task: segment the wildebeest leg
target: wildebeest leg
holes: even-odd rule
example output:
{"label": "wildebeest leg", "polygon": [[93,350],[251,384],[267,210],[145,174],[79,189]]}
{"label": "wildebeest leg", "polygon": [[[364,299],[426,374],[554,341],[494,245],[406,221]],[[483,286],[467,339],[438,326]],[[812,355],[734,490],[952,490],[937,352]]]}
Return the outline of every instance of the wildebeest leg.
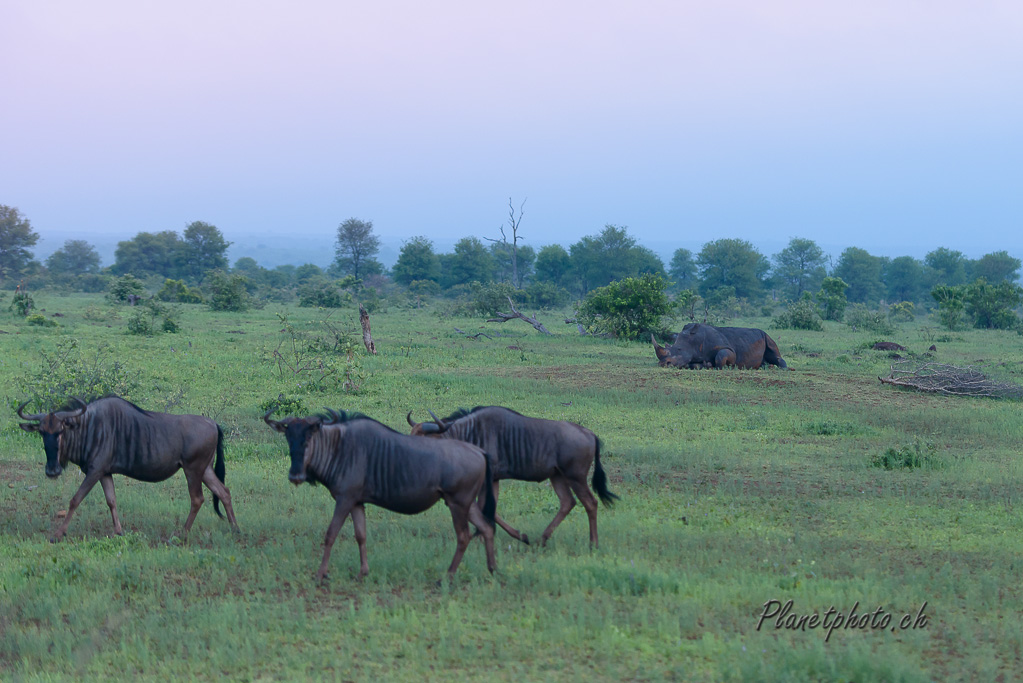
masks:
{"label": "wildebeest leg", "polygon": [[342,497],[336,501],[334,514],[330,524],[326,532],[324,540],[324,549],[321,564],[316,575],[317,580],[323,580],[327,575],[327,569],[333,545],[340,531],[345,520],[353,508],[352,503]]}
{"label": "wildebeest leg", "polygon": [[[499,526],[514,538],[528,545],[529,541],[527,535],[520,532],[511,526],[504,520],[500,516],[495,513],[495,520]],[[493,481],[493,491],[495,502],[497,501],[499,490],[499,481]]]}
{"label": "wildebeest leg", "polygon": [[[448,571],[449,578],[453,576],[460,563],[471,538],[468,522],[470,506],[457,502],[450,498],[445,499],[451,513],[457,540],[456,551]],[[493,530],[491,526],[490,531],[490,543],[492,546],[493,536]],[[479,527],[482,533],[484,528],[490,527],[485,522],[483,527]],[[486,536],[484,536],[485,544],[487,541]]]}
{"label": "wildebeest leg", "polygon": [[90,473],[86,477],[72,498],[63,522],[59,525],[50,539],[51,542],[59,542],[65,535],[70,521],[75,511],[96,483],[100,480],[103,475],[99,473]]}
{"label": "wildebeest leg", "polygon": [[114,527],[114,533],[117,535],[123,535],[123,530],[117,512],[113,481],[111,475],[104,475],[100,480],[112,518]]}
{"label": "wildebeest leg", "polygon": [[566,480],[560,475],[553,475],[550,479],[551,484],[559,498],[560,502],[560,509],[552,521],[545,530],[542,536],[541,545],[545,546],[555,529],[563,520],[576,504]]}
{"label": "wildebeest leg", "polygon": [[366,576],[369,572],[366,545],[366,527],[364,506],[360,504],[353,507],[351,511],[351,516],[354,529],[354,535],[358,545],[360,557],[360,571],[359,578]]}
{"label": "wildebeest leg", "polygon": [[[494,543],[495,529],[485,519],[482,512],[477,504],[473,503],[469,509],[469,521],[478,529],[484,540],[486,552],[488,570],[492,573],[496,570],[496,557]],[[498,519],[495,513],[495,520],[499,521]]]}
{"label": "wildebeest leg", "polygon": [[597,511],[598,505],[597,500],[587,485],[584,478],[582,481],[573,479],[568,482],[570,487],[585,509],[589,520],[590,542],[591,548],[598,548],[597,520]]}
{"label": "wildebeest leg", "polygon": [[184,538],[187,536],[196,516],[204,501],[202,490],[202,480],[188,468],[184,468],[184,472],[188,488],[190,500],[190,510],[180,535]]}
{"label": "wildebeest leg", "polygon": [[221,482],[214,472],[210,465],[203,473],[203,481],[209,490],[220,499],[224,506],[230,524],[236,532],[238,528],[231,501],[231,495],[225,484]]}

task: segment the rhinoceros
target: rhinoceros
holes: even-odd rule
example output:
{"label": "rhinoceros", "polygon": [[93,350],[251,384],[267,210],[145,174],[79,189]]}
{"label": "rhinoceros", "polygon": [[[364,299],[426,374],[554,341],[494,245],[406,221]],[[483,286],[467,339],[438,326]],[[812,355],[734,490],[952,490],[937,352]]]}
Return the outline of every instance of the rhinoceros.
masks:
{"label": "rhinoceros", "polygon": [[788,368],[775,342],[762,330],[754,328],[720,327],[699,323],[690,323],[677,335],[673,344],[667,348],[660,346],[652,335],[655,351],[660,365],[694,369],[701,368],[733,366],[740,368],[757,369],[765,362],[783,368]]}

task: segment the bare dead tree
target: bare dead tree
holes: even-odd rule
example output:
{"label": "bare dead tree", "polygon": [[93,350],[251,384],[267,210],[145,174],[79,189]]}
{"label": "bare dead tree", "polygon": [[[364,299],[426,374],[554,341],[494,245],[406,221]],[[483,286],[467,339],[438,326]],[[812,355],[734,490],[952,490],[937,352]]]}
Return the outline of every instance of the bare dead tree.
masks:
{"label": "bare dead tree", "polygon": [[499,312],[495,315],[499,317],[487,319],[487,322],[497,322],[502,323],[514,319],[521,319],[529,323],[538,331],[544,334],[550,335],[551,333],[535,317],[529,317],[523,314],[516,309],[510,297],[508,297],[509,304],[511,308],[512,314]]}
{"label": "bare dead tree", "polygon": [[512,284],[514,288],[519,289],[519,283],[517,265],[517,243],[521,238],[518,234],[519,227],[523,216],[523,210],[526,200],[524,199],[519,209],[518,217],[516,218],[515,212],[511,197],[509,197],[509,225],[512,235],[512,241],[509,243],[503,224],[499,228],[502,238],[499,240],[495,238],[483,238],[493,242],[502,242],[510,248],[512,259]]}
{"label": "bare dead tree", "polygon": [[376,354],[375,344],[371,336],[369,316],[368,312],[360,302],[359,307],[361,328],[362,326],[363,340],[367,351],[372,354]]}
{"label": "bare dead tree", "polygon": [[911,388],[926,392],[960,396],[972,396],[1023,399],[1023,387],[1011,383],[994,380],[972,366],[962,367],[946,364],[925,362],[913,368],[907,368],[908,360],[892,366],[888,377],[877,377],[881,383]]}

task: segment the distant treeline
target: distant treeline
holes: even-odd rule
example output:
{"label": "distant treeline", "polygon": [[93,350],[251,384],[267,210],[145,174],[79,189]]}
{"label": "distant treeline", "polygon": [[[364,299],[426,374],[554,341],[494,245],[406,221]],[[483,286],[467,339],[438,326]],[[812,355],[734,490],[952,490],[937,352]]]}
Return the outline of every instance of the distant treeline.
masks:
{"label": "distant treeline", "polygon": [[742,300],[758,306],[767,302],[796,302],[807,294],[818,296],[826,277],[842,280],[848,302],[876,306],[881,302],[936,302],[935,287],[960,287],[981,280],[991,285],[1017,282],[1022,262],[1002,250],[974,259],[947,247],[937,247],[923,258],[875,256],[858,247],[848,247],[834,260],[811,239],[793,237],[785,249],[769,257],[745,240],[725,238],[707,242],[697,254],[679,247],[667,265],[651,250],[637,243],[625,227],[611,225],[566,247],[552,243],[537,249],[520,241],[513,211],[508,235],[502,231],[499,239],[462,238],[450,253],[437,253],[429,236],[413,236],[402,245],[397,261],[388,272],[376,258],[380,246],[371,221],[351,218],[339,224],[334,244],[335,260],[326,270],[311,264],[265,268],[246,256],[229,265],[226,255],[229,243],[215,226],[201,221],[192,222],[181,231],[141,232],[117,245],[114,264],[102,268],[97,250],[85,239],[69,240],[40,264],[30,252],[40,237],[16,208],[0,205],[0,284],[9,290],[20,283],[35,289],[46,287],[98,292],[108,291],[115,278],[129,274],[140,280],[152,294],[165,288],[165,280],[180,281],[193,298],[200,297],[212,274],[234,277],[251,297],[272,300],[296,300],[307,305],[329,305],[355,286],[383,295],[398,288],[417,296],[462,294],[492,283],[502,283],[523,302],[555,306],[583,298],[595,289],[626,278],[660,274],[670,291],[690,290],[706,301]]}

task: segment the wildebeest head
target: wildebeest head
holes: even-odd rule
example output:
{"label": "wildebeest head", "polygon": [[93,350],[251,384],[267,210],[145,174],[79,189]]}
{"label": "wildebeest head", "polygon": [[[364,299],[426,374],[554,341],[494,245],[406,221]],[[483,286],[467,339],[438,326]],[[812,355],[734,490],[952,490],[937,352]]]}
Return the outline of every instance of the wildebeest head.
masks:
{"label": "wildebeest head", "polygon": [[61,474],[69,456],[66,452],[61,458],[59,446],[62,436],[66,429],[72,429],[78,426],[76,419],[85,413],[87,406],[84,402],[77,398],[72,398],[72,404],[79,406],[72,410],[27,415],[22,412],[29,402],[27,401],[18,407],[17,413],[21,418],[30,421],[26,423],[19,423],[20,428],[28,432],[38,432],[42,437],[46,459],[45,472],[48,477],[55,478]]}
{"label": "wildebeest head", "polygon": [[270,419],[272,409],[264,415],[264,421],[273,429],[284,434],[289,447],[291,462],[288,477],[293,484],[299,485],[307,481],[306,465],[308,457],[311,453],[310,440],[320,429],[325,424],[330,424],[340,421],[340,416],[333,410],[327,409],[332,419],[325,423],[322,416],[314,416],[306,418],[289,417],[279,421]]}
{"label": "wildebeest head", "polygon": [[432,423],[426,422],[416,423],[411,418],[411,410],[407,415],[407,422],[412,428],[410,435],[415,436],[436,436],[444,433],[449,427],[447,422],[437,417],[432,410],[427,409],[434,421]]}

